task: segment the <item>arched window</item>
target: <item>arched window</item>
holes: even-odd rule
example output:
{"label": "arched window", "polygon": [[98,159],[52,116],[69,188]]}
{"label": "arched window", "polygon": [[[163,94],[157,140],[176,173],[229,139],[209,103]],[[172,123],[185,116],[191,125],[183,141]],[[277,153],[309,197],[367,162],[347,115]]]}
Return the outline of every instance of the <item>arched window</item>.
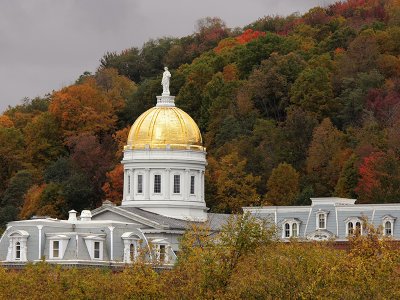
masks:
{"label": "arched window", "polygon": [[386,236],[393,236],[394,232],[394,223],[396,219],[396,218],[390,215],[385,215],[382,219],[383,230],[383,234]]}
{"label": "arched window", "polygon": [[361,227],[361,223],[360,222],[356,222],[355,227],[356,230],[355,231],[356,234],[361,234],[362,232]]}
{"label": "arched window", "polygon": [[298,237],[299,235],[300,220],[294,218],[292,219],[287,219],[283,220],[282,234],[282,238],[285,238]]}
{"label": "arched window", "polygon": [[353,235],[354,231],[354,227],[353,222],[348,222],[348,230],[347,232],[349,236],[352,235]]}
{"label": "arched window", "polygon": [[355,234],[358,234],[362,235],[363,233],[362,223],[362,219],[359,218],[361,217],[353,216],[355,217],[350,217],[345,220],[346,226],[346,236],[351,236]]}
{"label": "arched window", "polygon": [[17,242],[15,246],[15,258],[16,260],[20,260],[21,258],[21,246],[20,242]]}
{"label": "arched window", "polygon": [[138,249],[140,249],[140,237],[134,232],[124,232],[121,237],[123,241],[124,245],[124,256],[123,261],[126,263],[131,263],[135,261],[138,255]]}

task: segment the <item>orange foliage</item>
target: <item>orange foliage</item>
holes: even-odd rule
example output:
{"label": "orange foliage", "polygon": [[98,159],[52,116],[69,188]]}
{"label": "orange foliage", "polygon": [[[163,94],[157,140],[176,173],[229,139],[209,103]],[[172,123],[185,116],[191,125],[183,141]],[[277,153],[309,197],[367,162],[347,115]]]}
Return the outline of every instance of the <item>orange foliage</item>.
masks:
{"label": "orange foliage", "polygon": [[47,184],[43,184],[39,186],[35,185],[29,189],[25,196],[25,198],[23,206],[19,215],[20,220],[21,219],[27,219],[33,216],[37,211],[40,207],[40,199],[43,192]]}
{"label": "orange foliage", "polygon": [[114,127],[116,121],[116,117],[111,102],[99,88],[92,81],[88,81],[83,84],[78,85],[74,85],[64,88],[60,91],[55,92],[52,96],[52,100],[49,109],[50,113],[54,115],[60,122],[65,136],[77,135],[81,133],[85,133],[96,134],[102,131],[108,131]]}
{"label": "orange foliage", "polygon": [[118,145],[118,149],[115,155],[117,159],[117,160],[121,160],[122,158],[124,147],[126,145],[128,137],[130,130],[130,126],[129,126],[117,131],[113,136],[113,138],[117,144]]}
{"label": "orange foliage", "polygon": [[242,45],[247,43],[253,40],[266,35],[266,33],[264,32],[259,31],[255,31],[251,29],[248,29],[245,31],[240,35],[234,38],[227,38],[223,40],[220,41],[218,45],[214,50],[218,54],[224,51],[224,50],[233,48],[238,45]]}
{"label": "orange foliage", "polygon": [[226,65],[223,69],[223,77],[224,81],[234,81],[238,80],[238,70],[236,65],[234,64],[228,64],[230,65]]}
{"label": "orange foliage", "polygon": [[220,53],[224,50],[233,48],[239,44],[237,40],[233,38],[228,38],[220,41],[218,45],[214,50],[215,52],[219,54]]}
{"label": "orange foliage", "polygon": [[8,116],[4,115],[0,115],[0,126],[8,128],[14,127],[14,123],[12,121]]}
{"label": "orange foliage", "polygon": [[123,174],[124,170],[122,164],[118,164],[113,170],[107,173],[107,181],[103,186],[103,190],[105,194],[107,200],[109,200],[116,204],[120,205],[123,195]]}
{"label": "orange foliage", "polygon": [[236,41],[240,44],[245,44],[253,40],[266,35],[266,33],[264,32],[259,31],[255,31],[251,29],[249,29],[244,32],[244,33],[237,37],[236,36]]}

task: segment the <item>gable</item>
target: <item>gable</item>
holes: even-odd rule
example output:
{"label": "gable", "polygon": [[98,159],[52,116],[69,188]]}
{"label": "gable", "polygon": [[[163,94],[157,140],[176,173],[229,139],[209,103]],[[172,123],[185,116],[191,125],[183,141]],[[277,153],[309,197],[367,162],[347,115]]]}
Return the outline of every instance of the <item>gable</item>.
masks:
{"label": "gable", "polygon": [[140,225],[140,228],[149,228],[162,229],[165,227],[153,220],[142,217],[118,208],[119,207],[105,207],[103,206],[99,208],[92,211],[92,220],[107,220],[123,222],[130,223],[134,223]]}

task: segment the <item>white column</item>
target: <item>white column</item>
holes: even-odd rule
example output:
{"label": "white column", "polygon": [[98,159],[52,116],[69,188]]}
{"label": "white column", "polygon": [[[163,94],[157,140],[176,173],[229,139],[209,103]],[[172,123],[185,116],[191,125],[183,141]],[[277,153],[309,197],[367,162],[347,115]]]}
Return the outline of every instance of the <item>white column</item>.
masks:
{"label": "white column", "polygon": [[130,177],[129,175],[130,183],[130,200],[133,200],[134,198],[134,174],[133,169],[129,169],[129,173]]}
{"label": "white column", "polygon": [[41,246],[42,242],[42,231],[43,225],[37,225],[37,227],[39,231],[39,241],[38,241],[39,243],[38,256],[39,261],[41,258],[42,244]]}
{"label": "white column", "polygon": [[183,188],[183,194],[184,200],[189,200],[190,184],[190,179],[189,177],[190,171],[189,169],[185,169],[184,173]]}
{"label": "white column", "polygon": [[127,175],[127,171],[128,170],[124,169],[124,177],[123,192],[123,200],[127,200],[127,196],[128,192],[127,194],[128,184]]}
{"label": "white column", "polygon": [[195,189],[196,201],[201,201],[202,199],[202,174],[201,170],[199,170],[197,176],[195,178]]}
{"label": "white column", "polygon": [[110,231],[110,260],[112,261],[114,260],[113,255],[113,244],[114,246],[113,239],[113,231],[115,227],[114,226],[110,226],[108,227]]}
{"label": "white column", "polygon": [[148,200],[150,199],[150,170],[151,169],[147,168],[145,170],[145,199]]}
{"label": "white column", "polygon": [[200,191],[200,195],[199,199],[202,201],[204,201],[204,172],[202,169],[200,172],[200,184],[201,188]]}
{"label": "white column", "polygon": [[171,196],[170,198],[171,191],[170,193],[171,187],[170,173],[171,169],[170,168],[166,168],[165,171],[165,182],[164,195],[164,199],[166,200],[170,200]]}

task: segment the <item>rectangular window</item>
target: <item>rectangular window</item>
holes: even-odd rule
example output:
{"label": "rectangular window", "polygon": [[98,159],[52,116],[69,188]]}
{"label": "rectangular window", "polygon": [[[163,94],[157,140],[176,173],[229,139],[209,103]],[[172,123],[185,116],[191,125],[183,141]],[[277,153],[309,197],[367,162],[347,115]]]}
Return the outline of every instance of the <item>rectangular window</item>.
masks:
{"label": "rectangular window", "polygon": [[59,258],[60,250],[60,241],[53,241],[53,252],[52,254],[53,258]]}
{"label": "rectangular window", "polygon": [[16,250],[15,254],[15,258],[16,260],[20,260],[21,258],[21,247],[20,242],[17,242],[16,245],[15,251]]}
{"label": "rectangular window", "polygon": [[92,256],[96,259],[100,259],[100,242],[96,241],[94,243],[94,256]]}
{"label": "rectangular window", "polygon": [[128,175],[128,194],[132,193],[131,192],[131,177],[132,176]]}
{"label": "rectangular window", "polygon": [[180,193],[180,175],[174,175],[174,180],[173,193],[178,194]]}
{"label": "rectangular window", "polygon": [[298,235],[298,227],[297,223],[293,223],[292,226],[292,237],[297,237]]}
{"label": "rectangular window", "polygon": [[391,236],[392,234],[392,223],[390,221],[386,221],[385,224],[385,235],[387,236]]}
{"label": "rectangular window", "polygon": [[159,258],[161,262],[164,262],[165,261],[166,253],[166,246],[164,245],[160,245],[159,248]]}
{"label": "rectangular window", "polygon": [[137,192],[139,193],[143,193],[143,177],[142,175],[138,175],[138,183]]}
{"label": "rectangular window", "polygon": [[191,176],[190,187],[190,194],[193,195],[195,194],[195,176]]}
{"label": "rectangular window", "polygon": [[154,175],[154,193],[161,193],[161,175]]}
{"label": "rectangular window", "polygon": [[287,223],[285,225],[285,237],[288,238],[290,237],[290,225],[291,224]]}
{"label": "rectangular window", "polygon": [[325,215],[323,214],[319,214],[319,229],[323,229],[327,228],[325,226]]}

